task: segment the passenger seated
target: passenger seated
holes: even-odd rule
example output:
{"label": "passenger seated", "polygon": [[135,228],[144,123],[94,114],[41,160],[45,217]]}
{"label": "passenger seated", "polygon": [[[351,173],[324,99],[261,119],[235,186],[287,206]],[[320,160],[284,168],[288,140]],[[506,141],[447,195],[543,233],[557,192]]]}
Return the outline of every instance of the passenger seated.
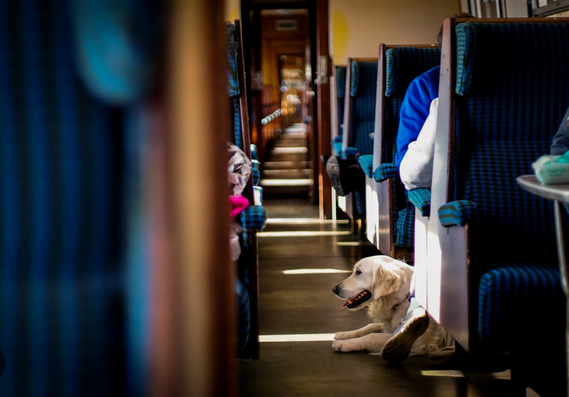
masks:
{"label": "passenger seated", "polygon": [[411,190],[419,188],[430,188],[432,181],[432,174],[434,154],[434,149],[438,108],[438,97],[431,102],[429,114],[416,140],[409,144],[406,154],[401,162],[399,167],[401,180],[407,190]]}
{"label": "passenger seated", "polygon": [[404,98],[400,113],[400,121],[397,139],[397,153],[395,159],[395,165],[399,168],[411,144],[417,140],[422,129],[429,115],[432,102],[438,97],[440,70],[440,66],[436,66],[414,79],[410,84]]}

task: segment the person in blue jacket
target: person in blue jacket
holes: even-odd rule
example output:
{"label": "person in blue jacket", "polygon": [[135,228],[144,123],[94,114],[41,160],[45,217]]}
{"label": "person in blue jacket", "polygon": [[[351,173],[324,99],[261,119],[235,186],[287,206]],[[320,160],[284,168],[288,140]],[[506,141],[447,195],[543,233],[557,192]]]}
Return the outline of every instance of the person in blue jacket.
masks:
{"label": "person in blue jacket", "polygon": [[428,116],[432,101],[438,97],[440,72],[440,66],[437,66],[424,73],[414,79],[410,84],[405,95],[400,112],[400,120],[397,139],[397,152],[395,160],[395,164],[398,169],[406,153],[410,143],[416,141],[423,126]]}

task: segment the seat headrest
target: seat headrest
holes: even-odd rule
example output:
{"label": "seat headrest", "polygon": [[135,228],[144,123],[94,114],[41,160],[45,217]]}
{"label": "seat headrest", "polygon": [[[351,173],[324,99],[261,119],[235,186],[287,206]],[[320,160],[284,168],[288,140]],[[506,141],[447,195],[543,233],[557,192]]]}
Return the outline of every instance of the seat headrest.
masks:
{"label": "seat headrest", "polygon": [[385,97],[392,97],[396,95],[404,96],[409,85],[414,78],[440,64],[440,49],[436,47],[425,48],[421,47],[398,47],[386,50],[386,88]]}
{"label": "seat headrest", "polygon": [[346,76],[346,67],[336,67],[336,93],[338,98],[342,98],[345,96]]}
{"label": "seat headrest", "polygon": [[229,96],[234,97],[240,94],[238,76],[237,54],[237,50],[236,35],[235,27],[232,23],[228,22],[226,24],[226,33],[227,51],[228,67],[227,71],[228,79],[228,84],[227,88]]}
{"label": "seat headrest", "polygon": [[463,23],[456,26],[455,30],[457,39],[456,43],[457,53],[457,64],[456,85],[455,90],[456,94],[463,96],[469,92],[472,79],[473,68],[476,43],[476,28],[470,23]]}
{"label": "seat headrest", "polygon": [[399,77],[399,73],[400,69],[399,64],[399,56],[398,52],[394,49],[388,49],[386,52],[386,67],[387,71],[386,76],[386,87],[385,96],[389,97],[393,95],[397,92]]}

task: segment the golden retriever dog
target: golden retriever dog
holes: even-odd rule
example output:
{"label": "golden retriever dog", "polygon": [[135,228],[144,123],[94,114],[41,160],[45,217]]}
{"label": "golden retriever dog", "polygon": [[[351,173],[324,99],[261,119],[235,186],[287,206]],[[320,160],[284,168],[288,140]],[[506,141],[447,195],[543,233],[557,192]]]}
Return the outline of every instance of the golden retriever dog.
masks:
{"label": "golden retriever dog", "polygon": [[[384,346],[391,337],[407,313],[410,303],[410,286],[414,271],[413,267],[387,256],[380,255],[364,258],[355,264],[352,274],[345,280],[334,286],[333,291],[340,299],[345,300],[344,306],[351,310],[359,310],[367,307],[369,316],[373,322],[362,328],[352,331],[336,333],[332,347],[339,352],[366,351],[372,354],[381,354]],[[410,355],[434,354],[454,347],[454,339],[438,324],[434,320],[430,320],[427,329],[418,339],[405,336],[409,342]]]}

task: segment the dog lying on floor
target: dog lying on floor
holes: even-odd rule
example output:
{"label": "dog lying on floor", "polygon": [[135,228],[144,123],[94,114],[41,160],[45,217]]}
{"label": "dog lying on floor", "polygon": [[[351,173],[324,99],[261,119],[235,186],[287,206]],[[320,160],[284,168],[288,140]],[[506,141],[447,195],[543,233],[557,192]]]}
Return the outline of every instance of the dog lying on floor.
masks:
{"label": "dog lying on floor", "polygon": [[[354,265],[353,273],[345,280],[335,286],[332,291],[341,299],[345,300],[344,307],[354,311],[367,307],[372,323],[358,330],[336,333],[332,347],[340,352],[367,351],[372,354],[381,354],[385,345],[399,326],[406,315],[409,307],[410,286],[414,271],[413,267],[387,256],[380,255],[362,259]],[[436,354],[445,350],[454,349],[454,339],[438,324],[433,320],[428,321],[426,316],[424,321],[414,327],[423,326],[426,330],[411,329],[411,333],[416,331],[425,332],[417,339],[406,336],[402,339],[404,344],[408,342],[407,350],[411,355]],[[407,352],[403,357],[393,361],[401,361],[407,357]]]}

